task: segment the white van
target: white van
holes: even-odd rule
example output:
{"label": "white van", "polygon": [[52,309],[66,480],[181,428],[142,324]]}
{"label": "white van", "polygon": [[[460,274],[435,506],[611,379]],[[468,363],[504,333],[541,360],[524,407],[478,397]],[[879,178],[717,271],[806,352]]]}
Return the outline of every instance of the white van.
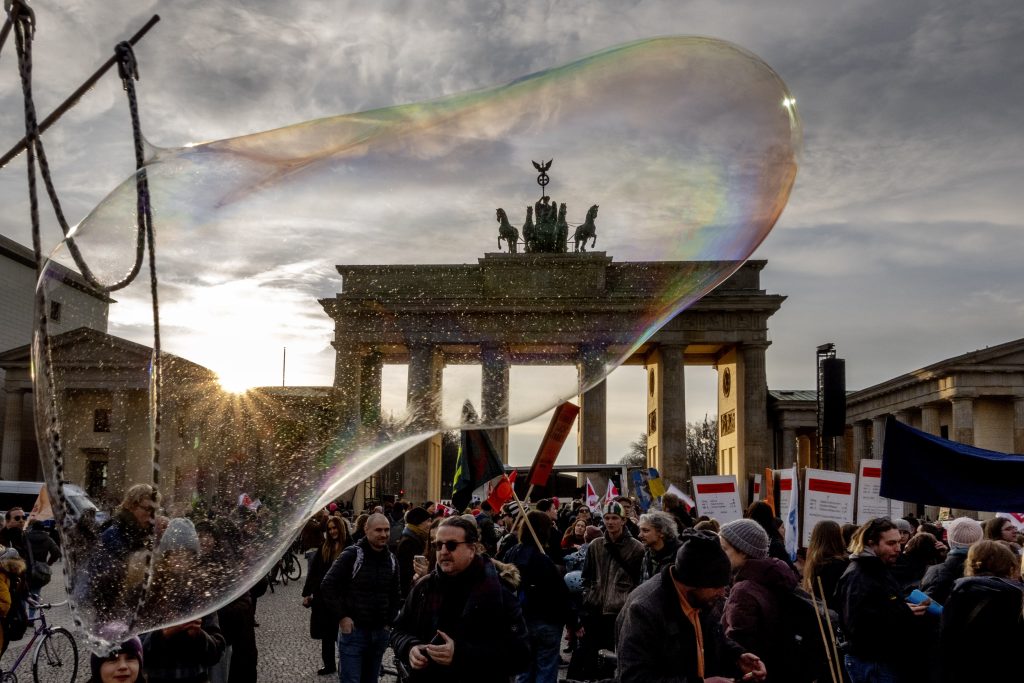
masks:
{"label": "white van", "polygon": [[[11,507],[20,506],[27,513],[31,511],[44,484],[39,482],[0,480],[0,512],[6,513]],[[75,519],[79,518],[86,510],[97,510],[95,505],[81,488],[72,484],[65,483],[63,487],[65,495],[73,511]]]}

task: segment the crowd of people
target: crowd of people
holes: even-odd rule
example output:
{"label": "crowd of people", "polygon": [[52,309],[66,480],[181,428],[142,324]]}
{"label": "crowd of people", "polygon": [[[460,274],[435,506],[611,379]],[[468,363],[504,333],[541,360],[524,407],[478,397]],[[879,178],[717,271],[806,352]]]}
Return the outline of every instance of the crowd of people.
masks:
{"label": "crowd of people", "polygon": [[[623,495],[593,511],[581,501],[541,500],[524,509],[513,503],[494,511],[485,501],[459,514],[433,503],[380,505],[358,515],[332,504],[307,521],[297,541],[308,566],[301,599],[309,611],[309,635],[321,643],[322,675],[337,675],[342,683],[378,681],[388,647],[401,680],[555,682],[563,666],[569,680],[775,681],[934,682],[1011,679],[1017,672],[1011,648],[1024,637],[1020,534],[1009,520],[996,518],[983,523],[964,517],[938,524],[914,519],[874,519],[859,527],[822,521],[813,528],[808,546],[792,557],[786,550],[783,527],[768,503],[754,502],[739,520],[694,519],[679,499],[669,494],[645,513]],[[166,607],[181,608],[191,585],[208,594],[229,584],[227,557],[259,539],[260,517],[243,508],[220,514],[201,509],[179,517],[164,517],[159,492],[147,484],[132,487],[105,527],[79,529],[99,548],[85,588],[108,597],[110,608],[139,597],[134,557],[143,549],[153,550],[154,573],[143,604],[157,612]],[[92,681],[211,683],[256,681],[255,605],[271,579],[262,578],[235,600],[197,620],[143,634],[92,660]],[[11,605],[14,586],[21,580],[37,595],[49,574],[39,567],[60,559],[60,549],[38,523],[25,530],[25,511],[10,510],[0,536],[0,617]]]}

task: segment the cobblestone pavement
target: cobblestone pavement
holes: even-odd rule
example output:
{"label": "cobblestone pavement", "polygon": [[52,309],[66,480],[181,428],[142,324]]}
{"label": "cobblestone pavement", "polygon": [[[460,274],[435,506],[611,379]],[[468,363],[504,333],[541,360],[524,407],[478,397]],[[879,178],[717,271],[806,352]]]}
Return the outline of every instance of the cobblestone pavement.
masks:
{"label": "cobblestone pavement", "polygon": [[[321,667],[320,642],[309,638],[309,611],[301,606],[302,579],[297,583],[292,581],[288,586],[276,585],[273,593],[268,591],[257,603],[257,620],[261,626],[256,630],[259,659],[258,679],[260,683],[293,682],[337,683],[337,676],[317,676],[316,670]],[[43,602],[60,602],[66,598],[60,564],[53,566],[54,580],[42,591]],[[69,609],[66,605],[46,611],[49,625],[63,626],[73,631]],[[6,671],[29,642],[31,636],[27,635],[22,640],[12,643],[0,661],[0,668]],[[89,654],[82,639],[76,635],[79,651],[78,681],[87,681],[89,677]],[[32,681],[31,650],[17,669],[16,674],[20,681]],[[384,657],[385,670],[393,670],[393,655],[389,648]],[[396,683],[396,676],[385,674],[381,680],[390,683]],[[560,678],[564,678],[565,666],[560,671]]]}

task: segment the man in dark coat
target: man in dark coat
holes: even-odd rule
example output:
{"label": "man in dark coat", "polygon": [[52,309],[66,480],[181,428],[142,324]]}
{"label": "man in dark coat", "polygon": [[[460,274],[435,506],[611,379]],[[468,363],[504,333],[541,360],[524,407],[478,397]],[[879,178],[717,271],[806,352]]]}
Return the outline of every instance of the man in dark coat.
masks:
{"label": "man in dark coat", "polygon": [[464,681],[507,683],[510,675],[525,670],[532,660],[526,626],[518,599],[502,583],[492,561],[477,553],[478,531],[471,521],[459,517],[445,518],[438,528],[434,546],[437,554],[437,565],[434,571],[414,585],[392,631],[391,642],[397,662],[410,670],[412,683]]}
{"label": "man in dark coat", "polygon": [[950,548],[950,552],[942,563],[929,567],[921,581],[921,589],[934,601],[942,605],[947,602],[955,581],[964,576],[964,565],[970,546],[983,539],[983,529],[978,521],[965,517],[961,517],[949,522],[946,527]]}
{"label": "man in dark coat", "polygon": [[890,570],[900,553],[900,532],[893,522],[884,518],[875,518],[863,525],[854,536],[851,563],[840,579],[837,592],[841,623],[847,638],[847,652],[843,661],[852,683],[866,683],[880,680],[897,682],[917,680],[908,669],[916,660],[905,653],[918,651],[918,637],[925,623],[920,619],[928,605],[913,605],[905,601],[901,587]]}
{"label": "man in dark coat", "polygon": [[374,683],[378,680],[382,658],[387,648],[389,636],[387,629],[397,614],[400,602],[400,591],[398,562],[389,549],[390,523],[386,516],[376,513],[368,518],[365,527],[365,536],[356,544],[345,549],[327,572],[320,587],[322,600],[339,620],[339,669],[342,683]]}
{"label": "man in dark coat", "polygon": [[686,530],[674,565],[666,567],[631,593],[616,622],[617,681],[624,683],[674,682],[679,683],[720,683],[741,676],[747,681],[762,681],[768,673],[760,659],[726,637],[711,608],[721,599],[730,580],[730,564],[715,534]]}
{"label": "man in dark coat", "polygon": [[409,509],[405,515],[405,528],[402,533],[397,548],[396,555],[399,568],[401,592],[402,598],[406,597],[413,582],[414,570],[414,556],[426,554],[426,546],[429,540],[429,529],[431,522],[430,514],[425,508],[417,506]]}

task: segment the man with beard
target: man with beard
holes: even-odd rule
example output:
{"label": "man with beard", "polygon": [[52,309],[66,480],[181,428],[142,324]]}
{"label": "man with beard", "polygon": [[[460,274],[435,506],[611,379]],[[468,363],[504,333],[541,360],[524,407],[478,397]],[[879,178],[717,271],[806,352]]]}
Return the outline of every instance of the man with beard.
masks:
{"label": "man with beard", "polygon": [[616,680],[625,683],[659,680],[723,682],[742,676],[744,681],[763,681],[768,674],[760,659],[726,637],[711,608],[723,597],[730,580],[730,563],[716,536],[710,533],[686,530],[674,563],[640,586],[631,593],[617,620],[617,665]]}

